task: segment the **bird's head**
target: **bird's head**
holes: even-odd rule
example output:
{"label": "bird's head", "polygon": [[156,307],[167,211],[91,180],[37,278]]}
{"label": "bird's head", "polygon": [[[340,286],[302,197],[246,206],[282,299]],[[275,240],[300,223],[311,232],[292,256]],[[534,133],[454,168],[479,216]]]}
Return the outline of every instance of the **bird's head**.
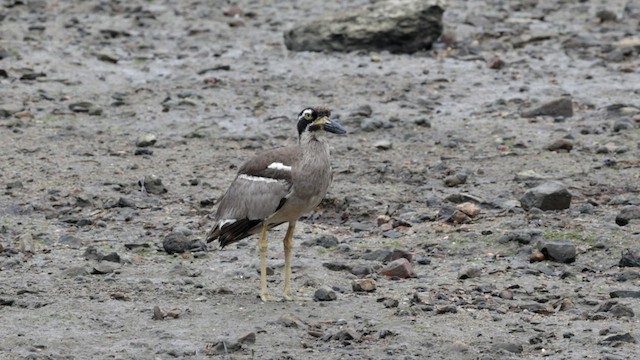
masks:
{"label": "bird's head", "polygon": [[299,113],[297,127],[300,137],[305,132],[310,132],[310,133],[327,131],[336,134],[345,134],[346,132],[345,128],[336,121],[329,118],[331,111],[325,108],[318,107],[314,108],[306,108]]}

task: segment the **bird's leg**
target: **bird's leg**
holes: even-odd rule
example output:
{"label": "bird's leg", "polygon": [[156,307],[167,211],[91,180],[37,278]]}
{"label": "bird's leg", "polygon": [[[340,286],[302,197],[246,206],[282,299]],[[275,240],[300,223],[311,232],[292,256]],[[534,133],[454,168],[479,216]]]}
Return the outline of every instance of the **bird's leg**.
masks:
{"label": "bird's leg", "polygon": [[295,228],[296,222],[292,220],[289,224],[284,240],[285,266],[285,268],[284,281],[285,279],[283,298],[288,301],[307,300],[311,300],[311,299],[296,297],[291,294],[291,261],[293,242],[293,236]]}
{"label": "bird's leg", "polygon": [[260,293],[260,297],[264,302],[278,300],[268,294],[266,272],[266,266],[267,244],[267,240],[266,236],[267,232],[267,227],[266,223],[262,225],[259,242],[260,260],[260,274],[261,276],[260,281],[261,289]]}

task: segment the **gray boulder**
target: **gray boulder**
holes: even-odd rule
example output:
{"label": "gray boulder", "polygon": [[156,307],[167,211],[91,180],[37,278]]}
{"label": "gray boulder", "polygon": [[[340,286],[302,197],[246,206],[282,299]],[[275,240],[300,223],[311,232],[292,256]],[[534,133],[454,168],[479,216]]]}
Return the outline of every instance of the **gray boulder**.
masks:
{"label": "gray boulder", "polygon": [[354,50],[372,50],[377,51],[386,50],[396,53],[411,53],[421,50],[430,48],[432,43],[442,34],[442,15],[444,11],[444,0],[390,0],[378,2],[368,7],[356,9],[339,14],[305,22],[284,33],[285,46],[289,49],[295,51],[339,51],[346,52]]}
{"label": "gray boulder", "polygon": [[527,191],[520,200],[522,208],[526,210],[533,208],[538,208],[542,210],[558,210],[569,209],[572,197],[572,196],[565,186],[561,183],[556,181],[549,181]]}

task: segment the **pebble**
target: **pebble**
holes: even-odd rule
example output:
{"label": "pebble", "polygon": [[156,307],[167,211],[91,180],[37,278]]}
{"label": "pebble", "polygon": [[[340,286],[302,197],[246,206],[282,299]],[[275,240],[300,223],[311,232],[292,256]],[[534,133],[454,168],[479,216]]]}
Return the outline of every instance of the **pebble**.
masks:
{"label": "pebble", "polygon": [[373,146],[377,149],[380,150],[388,150],[392,149],[392,145],[391,141],[387,140],[380,140],[376,142],[375,142]]}
{"label": "pebble", "polygon": [[376,290],[376,281],[372,279],[368,278],[364,278],[366,279],[357,279],[353,280],[351,284],[352,286],[352,290],[356,292],[372,292]]}
{"label": "pebble", "polygon": [[468,267],[460,270],[458,274],[458,279],[464,280],[465,279],[474,278],[479,277],[482,273],[482,269],[478,267]]}
{"label": "pebble", "polygon": [[631,205],[633,206],[628,206],[622,209],[615,219],[616,224],[620,226],[624,226],[628,225],[630,221],[635,220],[640,220],[640,206]]}
{"label": "pebble", "polygon": [[255,332],[251,332],[238,338],[237,342],[241,344],[255,344],[256,340],[256,334]]}
{"label": "pebble", "polygon": [[545,211],[550,210],[562,210],[570,207],[572,196],[564,184],[557,181],[549,181],[527,191],[520,200],[522,208],[526,210],[537,208]]}
{"label": "pebble", "polygon": [[36,244],[34,240],[32,235],[29,233],[23,233],[25,234],[21,234],[18,238],[18,246],[20,251],[24,253],[28,252],[34,254],[36,253]]}
{"label": "pebble", "polygon": [[487,66],[491,69],[497,70],[501,69],[506,65],[505,61],[497,57],[494,57],[487,62]]}
{"label": "pebble", "polygon": [[456,209],[460,210],[463,213],[471,218],[473,218],[480,214],[481,210],[480,206],[474,203],[470,202],[466,202],[456,206]]}
{"label": "pebble", "polygon": [[323,286],[318,289],[314,292],[314,300],[319,301],[333,301],[337,299],[337,296],[334,290],[327,286]]}
{"label": "pebble", "polygon": [[545,259],[563,263],[571,263],[575,261],[576,257],[576,246],[569,241],[555,240],[545,240],[538,241],[538,247],[541,253],[544,255]]}
{"label": "pebble", "polygon": [[82,245],[82,241],[78,238],[72,235],[66,234],[62,234],[59,239],[59,243],[66,246],[70,248],[76,249],[81,247]]}
{"label": "pebble", "polygon": [[139,147],[147,147],[152,146],[157,142],[157,138],[156,135],[152,134],[142,134],[137,138],[136,142],[136,146]]}
{"label": "pebble", "polygon": [[162,183],[161,179],[154,175],[146,176],[141,180],[140,179],[139,184],[144,191],[151,194],[158,195],[163,194],[169,192],[166,188]]}
{"label": "pebble", "polygon": [[467,174],[455,174],[444,179],[444,182],[447,187],[454,187],[466,183],[468,177]]}
{"label": "pebble", "polygon": [[537,241],[542,239],[542,233],[540,230],[532,229],[527,229],[525,230],[513,230],[507,232],[498,239],[498,243],[505,243],[513,241],[517,242],[521,244],[530,244]]}
{"label": "pebble", "polygon": [[628,317],[630,318],[635,316],[635,314],[633,310],[630,306],[623,304],[615,304],[610,308],[608,312],[611,313],[614,317],[619,318],[624,317]]}
{"label": "pebble", "polygon": [[520,116],[527,118],[539,116],[550,116],[555,117],[560,116],[568,118],[573,116],[573,108],[572,99],[569,97],[560,97],[536,107],[522,112]]}
{"label": "pebble", "polygon": [[573,149],[574,145],[572,141],[568,139],[559,139],[545,146],[545,149],[549,151],[557,151],[555,152],[564,151],[569,152]]}
{"label": "pebble", "polygon": [[639,342],[629,333],[626,333],[624,334],[613,335],[604,339],[603,342],[621,342],[631,343],[635,343]]}
{"label": "pebble", "polygon": [[102,262],[94,265],[90,273],[96,275],[101,275],[108,274],[112,273],[120,267],[111,263],[106,263]]}
{"label": "pebble", "polygon": [[277,321],[277,323],[285,327],[294,328],[305,329],[309,326],[306,323],[296,316],[292,314],[288,313],[287,314],[283,314]]}
{"label": "pebble", "polygon": [[337,246],[338,244],[338,240],[336,236],[328,234],[325,234],[315,239],[308,241],[303,242],[302,245],[309,246],[320,246],[324,248],[332,248]]}
{"label": "pebble", "polygon": [[497,343],[492,347],[492,351],[494,351],[494,352],[503,350],[511,353],[515,353],[519,354],[523,352],[523,346],[519,344],[511,343]]}
{"label": "pebble", "polygon": [[533,170],[526,170],[517,173],[514,180],[517,182],[541,181],[547,180],[549,178],[545,176],[540,174]]}
{"label": "pebble", "polygon": [[155,320],[163,320],[165,316],[164,312],[160,309],[160,307],[156,305],[155,307],[154,305],[152,319]]}
{"label": "pebble", "polygon": [[621,267],[640,267],[640,256],[639,256],[632,251],[631,250],[627,250],[622,256],[619,262],[618,266]]}
{"label": "pebble", "polygon": [[192,240],[187,238],[182,232],[175,232],[175,231],[165,237],[163,241],[163,249],[169,254],[182,253],[190,251],[206,251],[207,247],[201,240],[197,239]]}
{"label": "pebble", "polygon": [[401,258],[391,262],[386,265],[380,270],[379,274],[384,276],[402,278],[402,279],[406,278],[415,277],[416,275],[414,271],[410,262],[405,258]]}

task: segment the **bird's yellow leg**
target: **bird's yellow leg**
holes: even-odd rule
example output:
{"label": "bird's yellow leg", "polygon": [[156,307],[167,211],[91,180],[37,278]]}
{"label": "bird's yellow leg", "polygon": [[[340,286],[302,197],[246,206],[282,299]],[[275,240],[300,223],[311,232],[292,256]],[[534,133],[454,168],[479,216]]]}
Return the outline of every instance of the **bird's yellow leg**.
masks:
{"label": "bird's yellow leg", "polygon": [[285,300],[289,301],[308,300],[312,299],[296,297],[291,294],[291,277],[292,273],[291,266],[291,261],[293,242],[293,235],[295,228],[295,221],[289,222],[289,224],[284,240],[285,265],[285,269],[284,280],[285,280],[283,296]]}
{"label": "bird's yellow leg", "polygon": [[266,262],[267,249],[268,249],[266,236],[267,232],[267,225],[263,224],[260,235],[259,243],[260,261],[260,286],[261,284],[260,298],[265,302],[269,301],[273,301],[277,300],[277,299],[269,295],[267,287]]}

